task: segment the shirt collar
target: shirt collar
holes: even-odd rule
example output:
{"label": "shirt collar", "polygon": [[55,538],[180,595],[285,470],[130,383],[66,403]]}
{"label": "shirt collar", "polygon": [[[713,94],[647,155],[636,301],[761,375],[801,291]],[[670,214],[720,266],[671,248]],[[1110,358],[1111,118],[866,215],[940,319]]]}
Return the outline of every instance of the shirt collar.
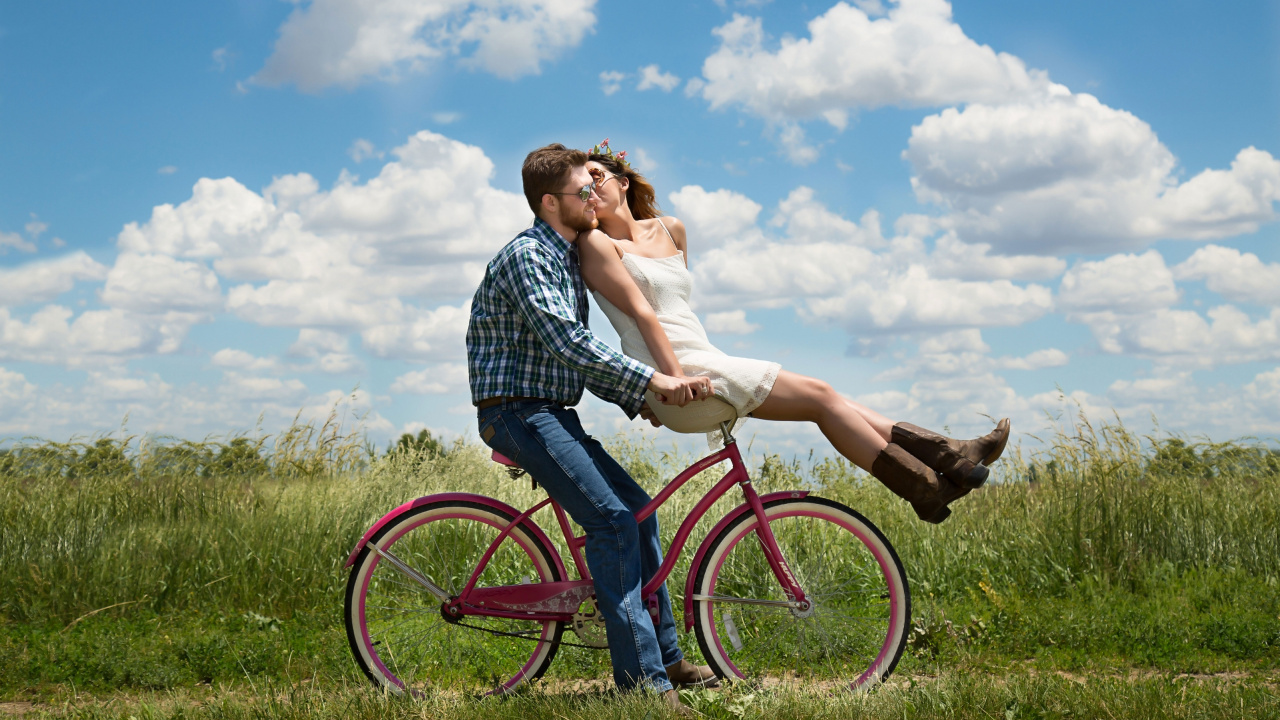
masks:
{"label": "shirt collar", "polygon": [[567,254],[574,248],[574,244],[564,238],[548,223],[540,217],[535,217],[534,224],[531,229],[535,237],[542,241],[563,254]]}

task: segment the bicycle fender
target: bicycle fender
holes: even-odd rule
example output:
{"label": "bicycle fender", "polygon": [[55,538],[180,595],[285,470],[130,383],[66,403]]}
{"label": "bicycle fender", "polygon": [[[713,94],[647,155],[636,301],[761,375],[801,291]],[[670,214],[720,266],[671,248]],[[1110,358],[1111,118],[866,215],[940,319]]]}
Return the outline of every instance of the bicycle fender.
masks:
{"label": "bicycle fender", "polygon": [[[752,513],[751,505],[744,503],[728,513],[710,530],[700,545],[693,559],[686,581],[684,599],[685,633],[690,632],[694,626],[693,601],[695,575],[712,543],[728,525],[735,521],[742,515]],[[793,490],[770,493],[760,496],[761,505],[766,505],[771,501],[783,499],[801,499],[810,495],[809,491]]]}
{"label": "bicycle fender", "polygon": [[[400,505],[385,515],[366,531],[349,555],[344,567],[352,566],[360,552],[374,535],[385,525],[401,513],[426,504],[444,501],[465,501],[488,506],[507,513],[514,518],[522,513],[508,504],[490,497],[469,493],[451,492],[424,496]],[[526,518],[520,525],[526,528],[540,541],[553,551],[552,558],[556,565],[561,577],[566,577],[566,569],[556,547],[540,527],[530,519]]]}

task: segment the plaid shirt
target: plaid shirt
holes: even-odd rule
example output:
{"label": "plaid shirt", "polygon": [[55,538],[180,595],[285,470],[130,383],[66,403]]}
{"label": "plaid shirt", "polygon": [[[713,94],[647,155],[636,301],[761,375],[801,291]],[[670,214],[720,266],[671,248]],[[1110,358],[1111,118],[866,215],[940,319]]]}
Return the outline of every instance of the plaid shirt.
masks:
{"label": "plaid shirt", "polygon": [[584,386],[603,399],[618,405],[633,419],[643,405],[643,393],[655,370],[616,351],[598,339],[588,328],[589,304],[579,268],[576,246],[563,238],[541,218],[504,247],[489,264],[473,299],[466,338],[469,379],[473,404],[495,396],[518,396],[543,398],[574,406],[582,397]]}

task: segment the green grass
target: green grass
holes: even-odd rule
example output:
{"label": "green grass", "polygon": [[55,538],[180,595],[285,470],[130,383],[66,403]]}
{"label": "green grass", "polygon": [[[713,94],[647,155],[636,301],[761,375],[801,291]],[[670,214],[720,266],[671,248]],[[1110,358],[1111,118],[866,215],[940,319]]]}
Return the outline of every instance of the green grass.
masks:
{"label": "green grass", "polygon": [[[478,446],[409,441],[383,456],[333,422],[318,427],[297,425],[279,437],[201,443],[102,438],[82,443],[19,442],[0,457],[0,699],[51,701],[85,693],[102,699],[122,692],[154,699],[126,704],[135,717],[278,715],[415,716],[641,716],[652,710],[643,699],[543,694],[481,705],[444,697],[409,706],[365,693],[340,626],[346,555],[366,527],[388,510],[413,497],[452,489],[481,493],[524,508],[544,496],[524,479],[511,481]],[[913,634],[894,686],[869,698],[814,701],[793,693],[759,694],[732,715],[733,692],[705,700],[712,716],[858,717],[863,716],[1031,717],[1114,716],[1239,717],[1223,709],[1237,702],[1275,714],[1276,671],[1280,666],[1280,455],[1265,445],[1135,437],[1119,424],[1094,427],[1083,421],[1050,437],[1038,454],[1011,452],[993,470],[998,480],[957,503],[952,518],[939,527],[918,522],[907,505],[845,462],[762,459],[752,473],[761,492],[802,486],[858,509],[887,533],[906,566],[914,598]],[[651,492],[695,458],[619,439],[610,449]],[[608,675],[606,655],[565,648],[552,667],[549,686]],[[697,478],[659,513],[666,541],[719,471]],[[729,497],[711,511],[676,568],[671,587],[678,596],[696,542],[739,498]],[[69,714],[128,717],[112,704],[72,703]],[[200,707],[165,702],[166,693],[213,693]],[[1226,673],[1237,680],[1174,680],[1178,673]],[[687,653],[698,654],[692,635],[681,635]],[[551,531],[555,522],[545,512],[537,521]],[[1152,702],[1177,705],[1155,714]],[[289,689],[305,679],[311,691]],[[1087,685],[1057,675],[1079,674]]]}
{"label": "green grass", "polygon": [[[892,683],[866,695],[788,689],[770,690],[735,687],[720,691],[681,692],[684,700],[706,718],[733,720],[792,718],[799,720],[878,718],[1015,720],[1037,718],[1227,719],[1280,717],[1280,699],[1273,679],[1169,676],[1105,676],[1081,677],[1019,671],[1001,675],[952,675]],[[151,693],[92,699],[70,695],[58,703],[29,707],[27,717],[58,717],[91,720],[257,720],[395,720],[402,719],[519,720],[542,717],[564,720],[658,719],[674,717],[653,695],[619,695],[603,692],[543,688],[511,697],[480,700],[443,694],[411,700],[380,695],[361,687],[318,687],[316,683],[276,682],[242,689]]]}

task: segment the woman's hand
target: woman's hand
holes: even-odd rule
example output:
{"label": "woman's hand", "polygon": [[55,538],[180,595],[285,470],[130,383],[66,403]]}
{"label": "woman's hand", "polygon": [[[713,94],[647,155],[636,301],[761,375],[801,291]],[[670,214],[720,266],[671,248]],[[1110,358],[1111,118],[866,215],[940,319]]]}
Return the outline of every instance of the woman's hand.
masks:
{"label": "woman's hand", "polygon": [[661,373],[655,373],[651,379],[648,388],[657,394],[662,403],[668,405],[672,404],[683,407],[693,400],[705,400],[714,393],[710,379],[705,377],[675,377]]}

